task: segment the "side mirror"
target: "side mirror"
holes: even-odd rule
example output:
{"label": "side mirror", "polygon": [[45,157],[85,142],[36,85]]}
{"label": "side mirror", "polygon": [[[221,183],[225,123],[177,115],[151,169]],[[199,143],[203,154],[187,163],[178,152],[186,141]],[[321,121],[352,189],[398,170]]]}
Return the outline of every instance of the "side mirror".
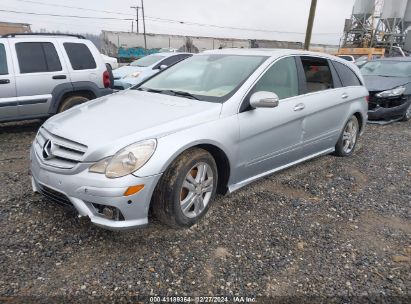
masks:
{"label": "side mirror", "polygon": [[162,64],[164,65],[160,65],[159,68],[161,70],[163,70],[167,68],[169,66]]}
{"label": "side mirror", "polygon": [[279,99],[278,95],[272,92],[263,91],[259,91],[252,94],[250,98],[250,106],[254,108],[273,108],[278,106],[279,104]]}

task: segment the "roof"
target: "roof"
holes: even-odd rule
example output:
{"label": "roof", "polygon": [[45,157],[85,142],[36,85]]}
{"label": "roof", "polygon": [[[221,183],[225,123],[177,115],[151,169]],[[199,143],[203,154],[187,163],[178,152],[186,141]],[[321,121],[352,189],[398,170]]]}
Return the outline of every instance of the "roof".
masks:
{"label": "roof", "polygon": [[184,54],[194,55],[193,53],[183,52],[156,52],[158,53],[149,54],[152,55],[158,55],[166,57],[168,57],[173,55]]}
{"label": "roof", "polygon": [[385,58],[381,58],[370,60],[371,61],[388,61],[405,62],[411,62],[411,57],[383,57]]}
{"label": "roof", "polygon": [[256,55],[263,56],[278,57],[288,55],[298,55],[315,56],[319,56],[341,61],[345,60],[325,53],[318,52],[314,52],[302,50],[290,49],[261,48],[225,48],[223,49],[209,50],[202,52],[208,54],[220,54],[243,55]]}

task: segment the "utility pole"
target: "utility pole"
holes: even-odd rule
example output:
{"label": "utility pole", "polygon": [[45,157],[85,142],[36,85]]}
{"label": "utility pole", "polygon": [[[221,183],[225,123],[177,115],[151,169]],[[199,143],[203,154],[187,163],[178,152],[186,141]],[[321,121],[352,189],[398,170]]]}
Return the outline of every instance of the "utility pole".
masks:
{"label": "utility pole", "polygon": [[308,50],[310,45],[311,38],[313,26],[315,15],[317,0],[311,0],[311,5],[310,10],[307,27],[306,32],[304,47],[305,50]]}
{"label": "utility pole", "polygon": [[145,49],[147,50],[146,33],[145,21],[144,4],[143,0],[141,0],[142,15],[143,21],[143,27],[144,43]]}
{"label": "utility pole", "polygon": [[139,33],[139,29],[138,16],[138,12],[141,7],[137,6],[132,6],[129,8],[137,10],[136,11],[136,32]]}

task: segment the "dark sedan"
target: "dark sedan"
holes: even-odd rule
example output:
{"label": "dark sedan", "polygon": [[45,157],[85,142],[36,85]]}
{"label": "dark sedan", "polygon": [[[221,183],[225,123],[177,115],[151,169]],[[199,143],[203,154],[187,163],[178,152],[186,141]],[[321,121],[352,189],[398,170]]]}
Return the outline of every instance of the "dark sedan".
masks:
{"label": "dark sedan", "polygon": [[366,86],[370,93],[369,100],[368,121],[376,121],[389,122],[397,120],[409,120],[411,117],[411,57],[399,57],[397,58],[388,58],[373,60],[365,64],[361,67],[361,71],[364,77]]}

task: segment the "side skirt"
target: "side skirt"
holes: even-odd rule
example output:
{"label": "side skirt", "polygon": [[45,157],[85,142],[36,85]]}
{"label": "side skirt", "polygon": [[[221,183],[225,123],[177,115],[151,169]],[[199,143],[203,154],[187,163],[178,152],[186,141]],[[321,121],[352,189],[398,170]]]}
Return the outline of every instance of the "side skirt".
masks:
{"label": "side skirt", "polygon": [[308,156],[288,164],[279,167],[265,172],[247,179],[235,184],[229,186],[228,189],[228,193],[231,193],[249,184],[254,181],[263,177],[274,173],[285,169],[295,165],[320,156],[324,155],[329,154],[335,151],[335,148],[333,147]]}

